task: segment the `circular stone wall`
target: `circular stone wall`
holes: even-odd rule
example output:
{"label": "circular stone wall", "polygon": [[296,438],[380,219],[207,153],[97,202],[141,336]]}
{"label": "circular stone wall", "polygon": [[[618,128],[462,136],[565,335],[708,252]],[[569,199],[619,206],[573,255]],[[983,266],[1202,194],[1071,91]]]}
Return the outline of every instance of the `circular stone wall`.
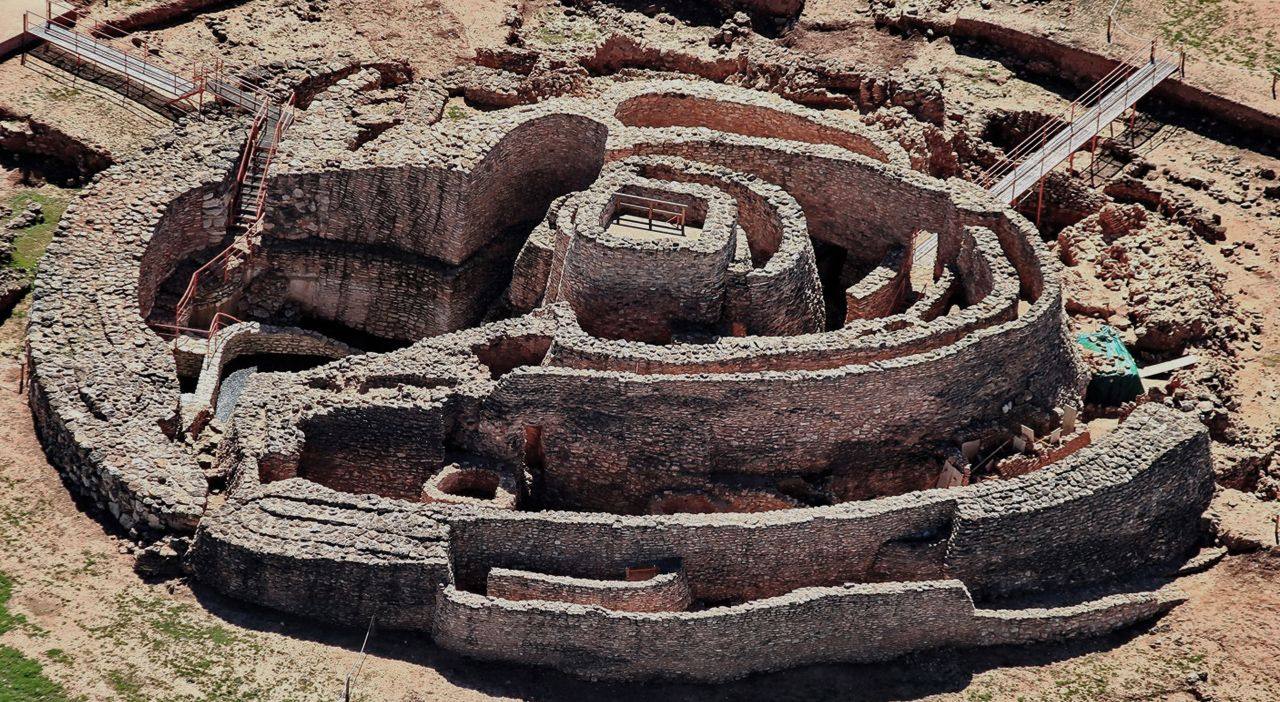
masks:
{"label": "circular stone wall", "polygon": [[[232,596],[324,620],[428,631],[438,644],[473,656],[542,664],[596,677],[723,679],[811,661],[878,660],[921,648],[1035,641],[1105,631],[1162,612],[1177,601],[1165,589],[1090,600],[1088,586],[1170,571],[1189,554],[1212,487],[1206,433],[1197,423],[1161,407],[1142,408],[1105,440],[1073,452],[1042,437],[1070,434],[1082,376],[1063,312],[1058,265],[1027,221],[967,182],[937,180],[908,169],[905,152],[880,133],[743,89],[676,81],[622,83],[591,103],[567,98],[436,125],[414,119],[354,148],[327,106],[358,98],[358,75],[300,114],[266,177],[266,225],[241,262],[195,290],[193,320],[226,313],[244,321],[212,337],[164,340],[147,326],[175,318],[176,292],[211,255],[247,236],[228,223],[240,134],[217,120],[183,127],[172,145],[110,170],[68,211],[42,270],[31,317],[31,402],[49,454],[77,487],[142,536],[196,535],[186,561],[199,580]],[[308,370],[251,374],[225,420],[212,412],[228,340],[269,354],[344,357]],[[1022,427],[1040,439],[1040,471],[1002,480],[977,461]],[[212,422],[223,432],[213,465],[202,471],[195,451]],[[206,512],[207,480],[231,485],[226,504]],[[1060,597],[1063,607],[1018,609],[1018,596]],[[949,488],[944,476],[968,467],[974,482]]]}

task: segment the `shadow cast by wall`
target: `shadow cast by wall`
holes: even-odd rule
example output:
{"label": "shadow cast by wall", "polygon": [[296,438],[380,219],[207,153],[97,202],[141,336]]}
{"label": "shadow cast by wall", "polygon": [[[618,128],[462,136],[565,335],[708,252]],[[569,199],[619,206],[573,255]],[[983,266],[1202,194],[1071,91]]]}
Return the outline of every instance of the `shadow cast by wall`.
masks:
{"label": "shadow cast by wall", "polygon": [[[713,702],[717,701],[784,702],[789,700],[857,702],[892,702],[966,690],[977,674],[997,668],[1041,666],[1104,651],[1122,645],[1152,628],[1153,622],[1106,635],[1052,644],[953,650],[943,649],[915,653],[885,663],[863,664],[822,664],[756,675],[724,684],[664,682],[626,683],[594,682],[546,668],[474,660],[437,648],[426,634],[374,629],[366,651],[370,657],[397,660],[432,669],[455,686],[492,696],[546,702],[607,699],[622,702],[651,702],[656,699],[672,702]],[[235,626],[347,649],[355,662],[365,635],[364,629],[328,625],[228,598],[207,587],[192,581],[191,589],[205,610]],[[332,687],[339,690],[348,670],[334,669]],[[355,681],[352,691],[360,692],[359,680]]]}

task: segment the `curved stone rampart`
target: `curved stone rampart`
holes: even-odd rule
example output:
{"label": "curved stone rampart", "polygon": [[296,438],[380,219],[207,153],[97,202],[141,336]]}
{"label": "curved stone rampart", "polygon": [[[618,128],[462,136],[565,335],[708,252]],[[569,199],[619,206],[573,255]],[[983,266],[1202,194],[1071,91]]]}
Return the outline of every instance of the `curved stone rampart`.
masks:
{"label": "curved stone rampart", "polygon": [[[1212,484],[1205,429],[1167,408],[1143,407],[1099,443],[1028,475],[936,490],[939,470],[970,440],[992,449],[1021,423],[1045,435],[1057,425],[1054,409],[1077,406],[1082,374],[1063,312],[1059,265],[1027,221],[974,186],[911,172],[903,152],[880,132],[732,86],[638,81],[606,91],[600,101],[558,100],[431,125],[410,119],[371,138],[337,124],[370,75],[351,77],[282,143],[265,182],[266,220],[260,243],[196,301],[200,320],[219,312],[248,320],[212,340],[159,337],[191,275],[231,239],[227,214],[242,135],[218,119],[183,126],[172,145],[110,170],[69,211],[43,265],[32,313],[31,402],[41,436],[68,479],[137,531],[197,533],[187,559],[195,576],[226,594],[325,621],[430,632],[440,645],[477,656],[550,665],[593,677],[719,680],[805,662],[882,659],[918,649],[1098,633],[1157,613],[1172,602],[1161,594],[1118,596],[1044,610],[998,609],[1022,594],[1081,599],[1080,589],[1168,570],[1189,551]],[[210,475],[230,477],[227,502],[205,515],[207,484],[193,454],[203,423],[182,421],[182,384],[207,357],[198,397],[213,399],[235,341],[260,324],[306,329],[285,352],[354,352],[308,371],[252,374],[235,401]],[[619,232],[618,194],[659,199],[681,209],[682,235]],[[885,287],[865,277],[883,262],[894,293],[854,311],[845,291]],[[938,238],[933,270],[913,270],[906,254],[925,231]],[[664,573],[641,584],[622,584],[656,567]]]}
{"label": "curved stone rampart", "polygon": [[828,588],[807,588],[781,596],[736,606],[691,613],[632,613],[560,603],[506,601],[446,587],[441,591],[433,637],[443,646],[481,659],[538,663],[592,678],[633,680],[660,677],[711,682],[729,680],[753,673],[815,663],[883,661],[913,651],[949,647],[1038,642],[1108,632],[1155,616],[1177,605],[1180,596],[1172,592],[1145,592],[1100,600],[1086,606],[1020,611],[975,609],[963,585],[955,579],[906,583],[853,584]]}
{"label": "curved stone rampart", "polygon": [[123,527],[141,532],[192,532],[204,510],[207,487],[193,456],[173,441],[179,422],[179,387],[174,358],[166,344],[146,327],[140,314],[149,312],[164,270],[187,254],[216,245],[225,234],[228,182],[242,136],[238,122],[217,119],[183,126],[176,132],[174,146],[107,169],[67,208],[40,268],[29,319],[30,400],[36,427],[50,460],[84,496],[110,512]]}

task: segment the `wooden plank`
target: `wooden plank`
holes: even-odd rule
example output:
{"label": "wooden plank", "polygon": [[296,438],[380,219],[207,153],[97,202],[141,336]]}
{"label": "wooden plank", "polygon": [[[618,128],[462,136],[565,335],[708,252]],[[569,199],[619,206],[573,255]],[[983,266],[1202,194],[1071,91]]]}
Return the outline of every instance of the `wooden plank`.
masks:
{"label": "wooden plank", "polygon": [[1170,372],[1193,365],[1200,360],[1198,356],[1194,355],[1188,355],[1173,360],[1149,366],[1139,369],[1139,376],[1143,379]]}

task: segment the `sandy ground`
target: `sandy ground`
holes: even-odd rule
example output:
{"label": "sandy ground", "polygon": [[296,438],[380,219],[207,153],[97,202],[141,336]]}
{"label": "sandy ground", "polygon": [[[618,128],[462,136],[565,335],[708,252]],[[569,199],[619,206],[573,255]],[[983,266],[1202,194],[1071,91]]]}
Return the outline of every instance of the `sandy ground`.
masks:
{"label": "sandy ground", "polygon": [[[1156,38],[1170,53],[1185,50],[1187,75],[1191,82],[1263,110],[1280,110],[1271,92],[1272,74],[1280,72],[1280,17],[1275,0],[1118,0],[1066,0],[1047,0],[1026,3],[1013,0],[986,0],[990,7],[982,8],[982,0],[956,0],[951,7],[967,16],[1046,34],[1060,41],[1118,57]],[[1107,43],[1107,16],[1113,6],[1117,6],[1110,47]]]}
{"label": "sandy ground", "polygon": [[23,14],[28,11],[44,14],[45,4],[44,0],[0,0],[0,42],[23,32]]}

